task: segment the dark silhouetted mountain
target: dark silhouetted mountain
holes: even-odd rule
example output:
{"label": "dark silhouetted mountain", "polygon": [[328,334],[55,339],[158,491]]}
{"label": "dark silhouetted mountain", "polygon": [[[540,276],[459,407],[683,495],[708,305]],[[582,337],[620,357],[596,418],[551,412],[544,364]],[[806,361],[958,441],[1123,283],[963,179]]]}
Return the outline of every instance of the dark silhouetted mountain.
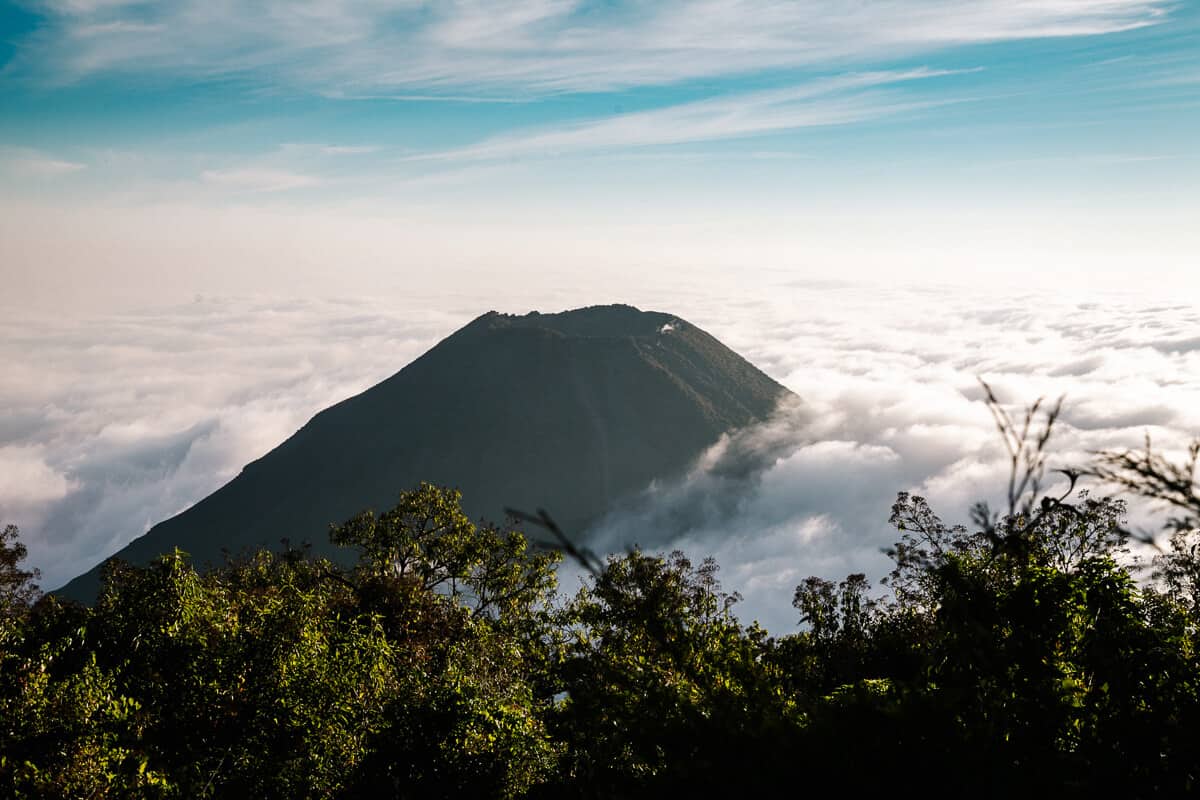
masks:
{"label": "dark silhouetted mountain", "polygon": [[[568,531],[581,531],[621,497],[683,470],[725,432],[767,417],[788,391],[704,331],[676,317],[619,305],[586,308],[562,313],[513,316],[490,312],[472,321],[387,380],[321,412],[285,442],[249,465],[225,486],[178,515],[159,524],[119,552],[116,557],[140,564],[177,547],[191,554],[196,564],[221,563],[223,551],[309,541],[317,552],[332,553],[327,528],[366,508],[389,509],[400,491],[423,481],[459,487],[473,516],[502,521],[504,507],[547,508]],[[98,589],[99,566],[65,585],[59,594],[89,601]]]}

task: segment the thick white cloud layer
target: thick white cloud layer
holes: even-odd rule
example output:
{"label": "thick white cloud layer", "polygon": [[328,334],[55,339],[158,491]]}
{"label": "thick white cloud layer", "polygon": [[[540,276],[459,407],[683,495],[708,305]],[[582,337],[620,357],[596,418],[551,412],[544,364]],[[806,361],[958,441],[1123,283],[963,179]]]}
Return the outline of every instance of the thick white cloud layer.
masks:
{"label": "thick white cloud layer", "polygon": [[0,360],[7,365],[0,390],[0,496],[0,519],[18,524],[29,547],[31,563],[42,568],[47,586],[55,586],[95,564],[159,521],[181,511],[234,476],[242,466],[281,442],[316,412],[379,381],[428,348],[470,315],[417,308],[394,310],[357,303],[277,303],[198,300],[190,306],[76,323],[8,318],[0,323]]}
{"label": "thick white cloud layer", "polygon": [[[1165,449],[1180,449],[1200,428],[1200,312],[1189,304],[1028,292],[984,295],[961,290],[845,285],[783,278],[756,288],[699,284],[670,294],[661,290],[628,297],[632,302],[678,314],[700,325],[798,393],[805,401],[763,426],[736,434],[715,445],[684,479],[655,485],[591,534],[599,545],[617,550],[629,543],[718,557],[726,586],[746,595],[742,613],[782,632],[795,623],[789,604],[793,585],[810,573],[835,578],[856,570],[876,579],[888,570],[882,550],[895,539],[885,522],[896,490],[923,492],[946,519],[961,521],[974,500],[998,497],[1006,472],[976,376],[984,376],[1005,400],[1019,406],[1041,395],[1068,396],[1052,466],[1084,463],[1093,449],[1139,445],[1146,431]],[[506,300],[460,297],[451,305],[423,300],[282,303],[199,299],[189,306],[76,322],[8,317],[0,322],[0,359],[6,366],[0,408],[0,519],[18,524],[47,586],[56,586],[114,551],[155,523],[210,493],[249,462],[283,440],[319,410],[391,374],[470,318],[494,306],[506,311],[551,310],[607,299],[547,289],[542,296]]]}
{"label": "thick white cloud layer", "polygon": [[[1090,299],[1042,292],[976,295],[967,291],[799,283],[730,306],[705,309],[707,328],[802,396],[807,406],[783,414],[798,421],[791,425],[778,421],[716,445],[683,482],[657,487],[601,525],[601,540],[613,550],[629,544],[715,555],[724,568],[723,582],[746,595],[742,612],[781,632],[796,624],[789,604],[791,589],[808,574],[837,578],[859,570],[875,581],[889,570],[883,550],[897,538],[885,522],[898,489],[924,494],[947,521],[966,521],[968,506],[981,499],[999,505],[1008,471],[976,376],[986,378],[1003,400],[1019,408],[1041,396],[1067,398],[1053,447],[1052,468],[1086,464],[1094,450],[1140,445],[1146,432],[1165,450],[1179,450],[1200,428],[1200,345],[1191,334],[1200,322],[1200,309],[1184,303],[1164,304],[1121,295]],[[1154,526],[1153,509],[1138,507],[1130,515],[1134,526]],[[746,448],[759,454],[758,471],[739,470]]]}

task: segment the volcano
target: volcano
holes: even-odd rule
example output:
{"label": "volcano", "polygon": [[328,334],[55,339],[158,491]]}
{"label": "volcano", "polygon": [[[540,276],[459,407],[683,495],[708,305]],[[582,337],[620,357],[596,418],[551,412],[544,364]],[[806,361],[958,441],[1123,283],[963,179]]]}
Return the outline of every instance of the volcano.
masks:
{"label": "volcano", "polygon": [[[518,316],[489,312],[460,329],[388,379],[321,412],[282,444],[247,466],[229,483],[174,517],[159,523],[114,556],[141,564],[178,546],[198,565],[221,563],[225,552],[309,541],[317,554],[334,555],[327,529],[366,508],[390,509],[399,492],[424,481],[460,488],[466,510],[474,517],[502,521],[505,507],[547,509],[567,532],[581,532],[620,499],[682,472],[725,433],[767,418],[789,391],[704,331],[677,316],[618,305]],[[59,595],[90,602],[99,588],[99,565],[58,590]]]}

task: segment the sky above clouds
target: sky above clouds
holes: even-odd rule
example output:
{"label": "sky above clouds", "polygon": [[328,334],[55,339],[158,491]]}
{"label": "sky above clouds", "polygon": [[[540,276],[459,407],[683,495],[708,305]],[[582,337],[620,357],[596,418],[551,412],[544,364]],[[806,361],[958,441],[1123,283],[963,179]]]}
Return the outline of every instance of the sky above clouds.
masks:
{"label": "sky above clouds", "polygon": [[[719,557],[753,615],[786,601],[798,576],[882,570],[887,509],[898,488],[921,488],[952,518],[995,482],[998,455],[974,377],[983,373],[1015,403],[1068,393],[1064,453],[1137,443],[1147,429],[1171,447],[1198,430],[1200,242],[1200,4],[1179,0],[663,0],[657,3],[520,0],[516,2],[145,0],[21,0],[0,4],[0,519],[19,522],[49,586],[58,584],[215,488],[326,406],[387,376],[477,313],[627,302],[679,314],[704,327],[801,395],[818,421],[783,418],[713,451],[684,482],[656,487],[653,506],[624,508],[601,533],[617,547],[635,528]],[[729,459],[748,448],[766,459],[750,479],[730,481]],[[695,497],[711,498],[710,514],[680,517]]]}
{"label": "sky above clouds", "polygon": [[1118,286],[1132,268],[1195,285],[1196,215],[1200,208],[1200,5],[1172,0],[871,0],[864,2],[711,0],[597,3],[569,0],[494,2],[278,2],[99,0],[25,0],[0,7],[0,253],[9,305],[110,310],[211,292],[273,291],[285,285],[317,293],[435,291],[484,271],[497,283],[624,268],[683,274],[698,268],[752,275],[765,264],[798,274],[1004,282],[1024,271],[1048,282],[1094,281]]}

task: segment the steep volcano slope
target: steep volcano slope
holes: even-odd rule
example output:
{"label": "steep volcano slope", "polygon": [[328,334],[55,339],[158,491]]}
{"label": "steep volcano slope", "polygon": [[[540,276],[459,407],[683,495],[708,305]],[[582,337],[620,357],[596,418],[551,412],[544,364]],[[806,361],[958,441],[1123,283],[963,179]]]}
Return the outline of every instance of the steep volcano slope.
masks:
{"label": "steep volcano slope", "polygon": [[[116,555],[139,564],[179,546],[198,564],[221,562],[223,549],[235,552],[249,546],[278,546],[281,539],[312,542],[316,551],[328,553],[327,528],[366,508],[387,509],[398,493],[422,480],[460,487],[470,514],[501,521],[504,507],[548,508],[568,531],[578,531],[602,514],[616,498],[683,470],[724,432],[766,417],[787,390],[700,329],[671,315],[622,306],[600,306],[553,314],[503,315],[492,311],[474,320],[387,380],[320,413],[284,443],[246,467],[234,480],[182,513],[159,524]],[[89,601],[98,589],[98,566],[59,590],[64,595]]]}

